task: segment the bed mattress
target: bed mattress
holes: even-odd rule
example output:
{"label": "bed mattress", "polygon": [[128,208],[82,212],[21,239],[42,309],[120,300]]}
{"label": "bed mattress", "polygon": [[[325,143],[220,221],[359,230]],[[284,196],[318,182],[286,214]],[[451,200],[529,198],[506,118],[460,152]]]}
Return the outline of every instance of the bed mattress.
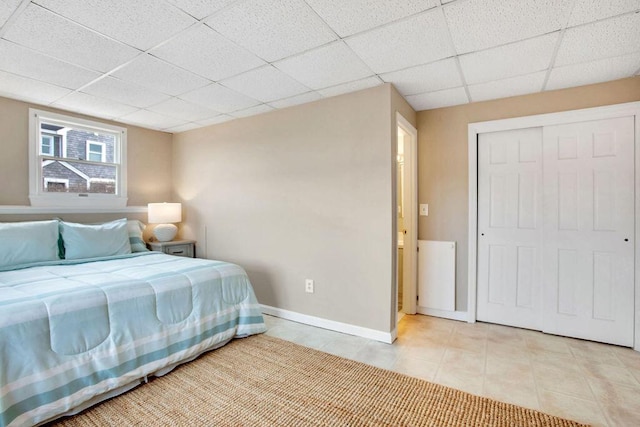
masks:
{"label": "bed mattress", "polygon": [[238,265],[217,261],[178,257],[151,252],[85,261],[60,261],[32,267],[0,272],[0,426],[34,425],[69,411],[94,398],[218,346],[234,338],[264,332],[265,327],[260,308],[246,273]]}

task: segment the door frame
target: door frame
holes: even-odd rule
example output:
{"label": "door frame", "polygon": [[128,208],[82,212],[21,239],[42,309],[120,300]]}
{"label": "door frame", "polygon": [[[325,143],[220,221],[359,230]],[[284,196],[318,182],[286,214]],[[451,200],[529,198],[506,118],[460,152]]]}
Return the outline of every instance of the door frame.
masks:
{"label": "door frame", "polygon": [[[404,221],[407,233],[404,237],[404,248],[403,253],[404,265],[408,266],[408,272],[403,270],[403,284],[399,284],[397,280],[397,271],[398,267],[396,259],[395,294],[397,296],[398,286],[403,286],[403,312],[407,314],[415,314],[417,309],[417,256],[418,224],[418,185],[417,162],[417,129],[397,111],[396,113],[396,133],[399,127],[410,136],[410,140],[405,149],[405,176],[409,176],[409,180],[405,180],[405,192],[409,196],[405,198],[408,202],[404,210]],[[397,251],[397,228],[393,242]]]}
{"label": "door frame", "polygon": [[640,242],[638,236],[640,228],[640,175],[640,101],[621,104],[537,115],[473,123],[468,124],[468,172],[469,182],[468,191],[469,195],[468,202],[469,209],[468,228],[468,296],[467,321],[471,323],[476,322],[477,304],[477,254],[478,232],[478,134],[510,130],[532,127],[539,127],[587,121],[592,121],[613,118],[633,116],[635,124],[635,140],[634,144],[635,158],[635,202],[634,259],[635,263],[634,270],[635,299],[634,318],[634,349],[640,352]]}

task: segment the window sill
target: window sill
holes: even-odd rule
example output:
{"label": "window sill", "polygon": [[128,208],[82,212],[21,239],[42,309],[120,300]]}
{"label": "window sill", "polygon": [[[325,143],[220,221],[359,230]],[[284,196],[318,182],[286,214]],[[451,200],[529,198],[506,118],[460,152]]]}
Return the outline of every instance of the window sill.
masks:
{"label": "window sill", "polygon": [[71,206],[61,207],[31,206],[11,205],[0,205],[0,215],[5,214],[51,214],[74,213],[147,213],[147,206],[127,206],[120,208],[103,208],[94,206],[88,207],[75,207]]}

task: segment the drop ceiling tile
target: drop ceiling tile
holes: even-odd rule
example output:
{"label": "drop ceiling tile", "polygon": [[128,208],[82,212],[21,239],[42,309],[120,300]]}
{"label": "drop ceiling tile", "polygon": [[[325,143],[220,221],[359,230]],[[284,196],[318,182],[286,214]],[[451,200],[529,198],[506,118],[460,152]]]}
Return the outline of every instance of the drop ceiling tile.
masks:
{"label": "drop ceiling tile", "polygon": [[274,66],[300,82],[313,89],[319,89],[359,79],[373,75],[373,73],[341,40],[306,52],[302,54],[290,57],[275,63]]}
{"label": "drop ceiling tile", "polygon": [[361,90],[377,86],[382,84],[382,81],[377,77],[370,77],[363,79],[354,81],[326,88],[317,91],[324,97],[330,97]]}
{"label": "drop ceiling tile", "polygon": [[540,72],[483,83],[468,86],[472,102],[509,97],[527,94],[541,92],[546,75],[546,71]]}
{"label": "drop ceiling tile", "polygon": [[257,106],[235,112],[230,115],[238,118],[247,117],[261,114],[275,110],[270,105],[262,104]]}
{"label": "drop ceiling tile", "polygon": [[448,30],[441,10],[437,9],[405,20],[372,30],[346,39],[347,43],[359,57],[377,73],[384,73],[436,61],[455,54],[449,42]]}
{"label": "drop ceiling tile", "polygon": [[435,92],[431,92],[408,96],[406,98],[407,102],[413,107],[415,111],[419,111],[431,109],[440,108],[468,103],[469,101],[464,88],[460,87]]}
{"label": "drop ceiling tile", "polygon": [[322,97],[319,93],[315,92],[308,92],[303,94],[288,98],[275,101],[269,103],[269,105],[275,108],[280,109],[298,105],[307,103],[315,101],[321,99]]}
{"label": "drop ceiling tile", "polygon": [[437,3],[435,0],[403,0],[391,2],[384,2],[377,0],[350,0],[346,1],[324,0],[306,0],[309,5],[317,12],[332,29],[342,37],[352,35],[423,11],[435,7]]}
{"label": "drop ceiling tile", "polygon": [[309,88],[306,87],[272,66],[268,65],[222,81],[221,84],[236,91],[263,102],[269,102],[308,92]]}
{"label": "drop ceiling tile", "polygon": [[490,49],[459,56],[462,71],[468,84],[481,83],[521,75],[527,74],[546,69],[550,66],[555,47],[560,33],[556,32],[550,34]]}
{"label": "drop ceiling tile", "polygon": [[204,126],[208,126],[217,124],[233,120],[236,118],[225,114],[210,118],[212,119],[203,120],[196,122]]}
{"label": "drop ceiling tile", "polygon": [[234,111],[248,108],[259,104],[261,102],[225,87],[215,83],[181,95],[180,98],[190,102],[204,106],[221,113],[228,113]]}
{"label": "drop ceiling tile", "polygon": [[169,95],[147,89],[138,85],[131,83],[112,77],[107,76],[93,83],[82,90],[82,92],[108,99],[125,104],[141,108],[145,108],[169,99]]}
{"label": "drop ceiling tile", "polygon": [[211,81],[154,57],[150,55],[141,55],[133,61],[115,72],[111,75],[133,83],[174,96],[205,86]]}
{"label": "drop ceiling tile", "polygon": [[104,72],[112,69],[138,55],[139,51],[131,47],[109,39],[31,3],[12,25],[4,36],[8,40],[71,63],[90,69]]}
{"label": "drop ceiling tile", "polygon": [[159,57],[169,62],[215,81],[223,79],[263,65],[263,61],[248,51],[236,45],[205,25],[199,25],[181,34],[169,42],[151,52],[155,56]]}
{"label": "drop ceiling tile", "polygon": [[381,79],[386,82],[392,83],[402,95],[409,95],[427,92],[432,92],[449,88],[458,87],[462,85],[462,81],[454,58],[447,59],[428,64],[380,75]]}
{"label": "drop ceiling tile", "polygon": [[76,89],[99,77],[101,74],[70,64],[40,53],[33,50],[2,39],[0,39],[0,69],[6,71],[19,75],[52,84],[72,89]]}
{"label": "drop ceiling tile", "polygon": [[555,64],[561,66],[632,53],[640,50],[640,13],[636,13],[569,29],[565,33],[558,52]]}
{"label": "drop ceiling tile", "polygon": [[148,110],[187,121],[197,121],[213,117],[219,115],[219,113],[205,107],[190,103],[186,101],[176,98],[171,98],[171,99],[155,105],[148,108]]}
{"label": "drop ceiling tile", "polygon": [[68,89],[2,71],[0,71],[0,96],[4,96],[45,105],[50,103],[72,92]]}
{"label": "drop ceiling tile", "polygon": [[617,0],[613,1],[593,0],[575,0],[575,5],[571,14],[568,25],[570,27],[610,17],[640,9],[640,0]]}
{"label": "drop ceiling tile", "polygon": [[154,0],[108,0],[35,0],[35,2],[52,11],[105,35],[142,50],[146,50],[169,38],[198,21],[176,7],[165,2]]}
{"label": "drop ceiling tile", "polygon": [[118,120],[127,123],[135,125],[159,130],[183,125],[189,122],[173,117],[168,116],[147,110],[141,109],[131,113],[118,117]]}
{"label": "drop ceiling tile", "polygon": [[633,76],[640,66],[640,53],[636,53],[612,58],[608,58],[590,62],[554,68],[551,72],[548,82],[545,89],[550,90],[591,84],[619,79]]}
{"label": "drop ceiling tile", "polygon": [[110,119],[128,114],[137,110],[137,108],[109,100],[78,92],[74,92],[52,104],[56,107],[98,117]]}
{"label": "drop ceiling tile", "polygon": [[3,38],[71,63],[90,69],[105,72],[114,68],[138,55],[139,51],[129,46],[109,39],[31,3],[10,27]]}
{"label": "drop ceiling tile", "polygon": [[0,2],[0,28],[1,28],[21,3],[21,0],[8,0]]}
{"label": "drop ceiling tile", "polygon": [[215,1],[207,0],[167,0],[171,3],[175,5],[196,18],[200,20],[225,7],[237,0],[219,0]]}
{"label": "drop ceiling tile", "polygon": [[212,17],[205,22],[214,29],[234,42],[270,62],[322,45],[336,39],[335,35],[303,0],[250,0],[237,3]]}
{"label": "drop ceiling tile", "polygon": [[462,54],[497,46],[533,37],[560,30],[567,21],[574,0],[469,0],[455,2],[443,7],[457,53]]}

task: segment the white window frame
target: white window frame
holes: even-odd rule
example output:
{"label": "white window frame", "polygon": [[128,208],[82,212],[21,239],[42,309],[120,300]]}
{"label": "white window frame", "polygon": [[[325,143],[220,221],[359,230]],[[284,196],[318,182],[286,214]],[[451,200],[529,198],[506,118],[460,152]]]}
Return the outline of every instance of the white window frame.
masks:
{"label": "white window frame", "polygon": [[[41,134],[40,143],[40,154],[45,155],[53,156],[54,155],[55,147],[55,138],[50,134]],[[51,152],[47,153],[45,153],[42,149],[43,142],[42,139],[44,137],[51,138],[50,143]]]}
{"label": "white window frame", "polygon": [[106,144],[102,142],[97,141],[87,140],[86,142],[86,146],[85,150],[86,154],[86,160],[90,160],[90,145],[92,144],[101,146],[101,158],[100,162],[105,162],[106,160]]}
{"label": "white window frame", "polygon": [[56,132],[52,131],[48,131],[41,134],[41,135],[45,135],[53,138],[51,146],[51,153],[43,153],[41,147],[42,141],[40,141],[40,146],[39,150],[40,154],[47,156],[51,156],[51,157],[55,156],[55,137],[58,136],[60,137],[60,152],[62,153],[62,157],[66,157],[67,153],[66,146],[66,133],[70,130],[66,128],[62,128]]}
{"label": "white window frame", "polygon": [[[91,120],[83,119],[67,115],[29,108],[29,195],[31,206],[38,207],[119,209],[127,206],[127,129],[122,127]],[[116,168],[116,189],[115,194],[81,193],[49,193],[43,190],[42,163],[43,158],[53,157],[41,153],[41,122],[55,123],[68,128],[84,129],[93,132],[105,132],[119,134],[114,147],[114,156],[113,163]],[[102,156],[106,156],[105,149]]]}

